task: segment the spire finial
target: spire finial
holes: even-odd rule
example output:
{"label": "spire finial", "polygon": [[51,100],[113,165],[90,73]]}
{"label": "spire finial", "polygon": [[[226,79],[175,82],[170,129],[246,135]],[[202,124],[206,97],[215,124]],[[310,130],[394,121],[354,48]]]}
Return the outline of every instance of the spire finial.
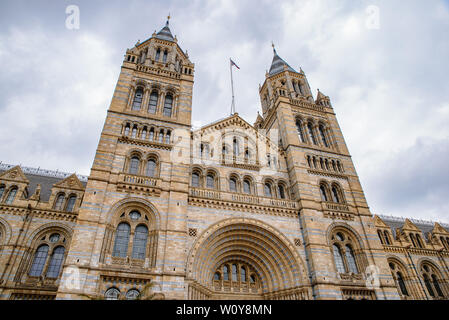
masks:
{"label": "spire finial", "polygon": [[272,42],[273,52],[276,53],[276,51],[275,46],[273,40]]}
{"label": "spire finial", "polygon": [[170,12],[167,17],[167,24],[168,24],[171,17]]}

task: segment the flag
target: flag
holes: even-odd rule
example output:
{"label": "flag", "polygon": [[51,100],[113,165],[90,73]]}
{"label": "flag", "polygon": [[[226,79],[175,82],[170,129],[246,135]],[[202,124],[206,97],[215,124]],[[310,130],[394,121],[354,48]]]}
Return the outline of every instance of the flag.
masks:
{"label": "flag", "polygon": [[239,69],[240,69],[236,64],[233,60],[232,62],[232,59],[230,59],[231,67],[234,66]]}

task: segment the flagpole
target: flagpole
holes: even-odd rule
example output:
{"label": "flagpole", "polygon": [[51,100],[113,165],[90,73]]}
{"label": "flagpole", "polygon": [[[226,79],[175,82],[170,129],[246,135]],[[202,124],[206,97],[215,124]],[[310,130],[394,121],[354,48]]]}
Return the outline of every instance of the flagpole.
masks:
{"label": "flagpole", "polygon": [[231,81],[232,97],[231,110],[231,114],[232,116],[235,112],[235,104],[234,87],[233,80],[232,63],[230,58],[230,67]]}

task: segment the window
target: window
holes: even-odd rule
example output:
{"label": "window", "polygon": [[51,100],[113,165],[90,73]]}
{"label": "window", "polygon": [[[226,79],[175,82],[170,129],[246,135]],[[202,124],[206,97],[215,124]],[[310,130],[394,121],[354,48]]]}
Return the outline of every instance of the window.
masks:
{"label": "window", "polygon": [[68,212],[72,212],[74,208],[74,206],[76,202],[77,197],[75,196],[70,196],[70,197],[67,203],[66,211]]}
{"label": "window", "polygon": [[132,110],[140,110],[143,98],[143,95],[144,93],[142,88],[138,88],[135,93],[134,99],[133,101]]}
{"label": "window", "polygon": [[214,275],[214,280],[216,281],[220,281],[221,279],[220,273],[218,272],[217,271]]}
{"label": "window", "polygon": [[140,225],[136,227],[134,237],[133,245],[132,258],[137,259],[141,259],[141,260],[145,259],[146,247],[148,235],[148,231],[147,227],[143,225]]}
{"label": "window", "polygon": [[285,194],[283,185],[279,184],[278,187],[279,196],[281,199],[285,199]]}
{"label": "window", "polygon": [[246,276],[246,269],[242,266],[240,270],[241,282],[245,282],[247,281]]}
{"label": "window", "polygon": [[434,286],[439,297],[444,297],[444,295],[439,284],[439,282],[437,276],[434,274],[432,274],[431,279],[432,277],[432,282]]}
{"label": "window", "polygon": [[385,240],[387,245],[391,245],[390,237],[388,231],[385,230],[384,232]]}
{"label": "window", "polygon": [[137,175],[139,170],[140,159],[137,157],[132,157],[130,163],[129,173],[135,175]]}
{"label": "window", "polygon": [[225,266],[227,265],[223,266],[223,277],[225,281],[229,281],[229,271],[227,266]]}
{"label": "window", "polygon": [[410,237],[410,239],[414,247],[417,247],[414,234],[411,233],[409,237]]}
{"label": "window", "polygon": [[249,162],[250,157],[250,153],[249,150],[245,150],[244,159],[245,157],[245,162]]}
{"label": "window", "polygon": [[12,203],[14,200],[17,193],[18,189],[17,187],[14,187],[10,190],[5,202],[7,204],[12,204]]}
{"label": "window", "polygon": [[341,273],[346,273],[345,265],[344,264],[342,254],[340,249],[341,248],[334,244],[333,247],[333,251],[335,264],[338,272]]}
{"label": "window", "polygon": [[200,187],[199,180],[199,174],[197,173],[193,173],[192,176],[192,186],[194,187],[198,187],[196,188]]}
{"label": "window", "polygon": [[271,185],[270,183],[266,183],[264,186],[264,192],[265,196],[271,198],[272,196],[272,192]]}
{"label": "window", "polygon": [[301,120],[299,118],[296,122],[296,126],[297,130],[300,140],[300,142],[305,143],[305,138],[303,130],[303,125]]}
{"label": "window", "polygon": [[112,255],[116,257],[120,257],[125,258],[127,255],[130,231],[130,226],[126,223],[120,223],[117,228],[114,247]]}
{"label": "window", "polygon": [[149,161],[148,159],[146,175],[150,177],[155,177],[156,173],[156,161],[154,159],[150,159]]}
{"label": "window", "polygon": [[322,201],[327,202],[328,202],[328,198],[326,188],[324,185],[320,185],[320,192]]}
{"label": "window", "polygon": [[248,180],[244,180],[243,185],[243,189],[244,193],[249,194],[251,194],[251,186],[249,181]]}
{"label": "window", "polygon": [[168,52],[169,51],[165,50],[163,56],[163,62],[166,63],[167,62]]}
{"label": "window", "polygon": [[233,144],[233,152],[234,156],[238,156],[239,154],[239,144],[237,139],[235,138],[234,137]]}
{"label": "window", "polygon": [[42,273],[47,259],[49,249],[48,245],[44,244],[39,247],[36,252],[34,258],[29,274],[30,276],[37,277],[41,276]]}
{"label": "window", "polygon": [[381,242],[381,244],[386,244],[384,243],[383,234],[381,230],[379,230],[377,231],[378,235],[378,236]]}
{"label": "window", "polygon": [[329,147],[326,137],[325,133],[325,129],[324,129],[323,125],[319,125],[319,130],[321,137],[321,139],[325,147]]}
{"label": "window", "polygon": [[156,52],[155,60],[158,61],[159,61],[160,57],[160,56],[161,51],[159,47]]}
{"label": "window", "polygon": [[165,136],[165,142],[166,144],[170,144],[171,135],[171,131],[168,130]]}
{"label": "window", "polygon": [[232,281],[236,282],[238,281],[237,274],[237,266],[238,265],[234,264],[232,266]]}
{"label": "window", "polygon": [[419,248],[423,248],[424,247],[423,244],[421,237],[418,233],[416,236],[417,243],[419,247]]}
{"label": "window", "polygon": [[132,136],[132,138],[136,138],[137,136],[137,126],[134,126],[132,130],[131,138]]}
{"label": "window", "polygon": [[5,186],[0,186],[0,202],[1,200],[5,190]]}
{"label": "window", "polygon": [[173,96],[171,94],[167,94],[165,98],[164,111],[164,116],[171,117],[172,115],[173,100]]}
{"label": "window", "polygon": [[349,271],[356,274],[358,273],[358,271],[354,255],[352,248],[348,245],[347,244],[345,248],[346,258],[348,263]]}
{"label": "window", "polygon": [[54,209],[59,211],[62,210],[65,197],[65,195],[63,194],[59,194],[57,197],[56,201],[54,205]]}
{"label": "window", "polygon": [[54,249],[46,274],[47,278],[58,278],[60,271],[64,258],[65,249],[63,246],[59,246]]}
{"label": "window", "polygon": [[151,141],[155,140],[154,139],[154,128],[151,128],[149,132],[149,137],[147,138]]}
{"label": "window", "polygon": [[145,126],[141,134],[141,139],[144,140],[146,139],[147,135],[147,130]]}
{"label": "window", "polygon": [[129,218],[130,216],[131,220],[136,221],[140,219],[141,218],[141,214],[137,211],[133,211],[129,213]]}
{"label": "window", "polygon": [[313,129],[313,126],[311,122],[310,121],[307,125],[308,130],[310,138],[314,145],[317,145],[317,143]]}
{"label": "window", "polygon": [[140,293],[137,289],[133,289],[129,290],[126,294],[126,299],[129,300],[135,300],[139,297]]}
{"label": "window", "polygon": [[332,198],[335,203],[340,203],[341,199],[340,201],[339,191],[337,186],[333,186],[332,189]]}
{"label": "window", "polygon": [[158,94],[156,91],[152,91],[152,92],[150,96],[149,104],[148,108],[148,112],[154,114],[156,113],[158,100]]}
{"label": "window", "polygon": [[125,127],[124,135],[127,136],[129,135],[130,130],[130,126],[128,123]]}
{"label": "window", "polygon": [[114,288],[110,288],[105,292],[105,296],[106,300],[118,300],[120,296],[120,291],[118,289]]}
{"label": "window", "polygon": [[215,179],[213,175],[209,174],[206,179],[206,184],[207,188],[212,189],[216,188],[215,187]]}
{"label": "window", "polygon": [[268,154],[266,157],[267,157],[267,166],[270,167],[271,167],[272,162],[271,159],[271,155]]}
{"label": "window", "polygon": [[431,284],[429,278],[427,274],[424,274],[423,276],[426,287],[430,295],[430,296],[435,297],[435,295]]}
{"label": "window", "polygon": [[229,187],[231,192],[237,192],[237,182],[235,178],[231,178],[229,183]]}
{"label": "window", "polygon": [[444,292],[440,285],[441,279],[441,275],[440,277],[439,273],[435,267],[428,263],[424,263],[421,267],[421,273],[425,283],[428,292],[430,296],[434,298],[437,296],[440,298],[444,298],[445,296]]}
{"label": "window", "polygon": [[402,294],[406,296],[410,295],[409,294],[407,288],[406,288],[404,280],[402,275],[401,272],[397,272],[397,280]]}
{"label": "window", "polygon": [[161,129],[159,133],[158,138],[159,143],[163,143],[164,137],[164,130]]}

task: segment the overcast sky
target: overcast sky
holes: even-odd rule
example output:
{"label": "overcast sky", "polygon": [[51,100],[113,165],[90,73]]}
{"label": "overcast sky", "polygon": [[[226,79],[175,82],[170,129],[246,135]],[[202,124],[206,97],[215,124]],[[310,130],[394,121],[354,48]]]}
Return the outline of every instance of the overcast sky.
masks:
{"label": "overcast sky", "polygon": [[[36,1],[0,0],[0,162],[85,174],[89,174],[101,131],[118,76],[125,51],[139,40],[144,41],[165,24],[166,16],[171,13],[170,27],[196,66],[193,102],[193,124],[203,125],[228,115],[230,102],[229,56],[241,67],[235,73],[237,112],[252,124],[260,107],[258,89],[272,60],[271,40],[275,43],[278,54],[296,70],[303,67],[315,97],[317,88],[330,97],[370,206],[373,213],[449,222],[449,1],[408,1],[398,0],[376,1],[331,0],[263,1],[228,0],[216,1],[111,1]],[[77,5],[80,10],[80,29],[74,30],[66,29],[67,5]]]}

